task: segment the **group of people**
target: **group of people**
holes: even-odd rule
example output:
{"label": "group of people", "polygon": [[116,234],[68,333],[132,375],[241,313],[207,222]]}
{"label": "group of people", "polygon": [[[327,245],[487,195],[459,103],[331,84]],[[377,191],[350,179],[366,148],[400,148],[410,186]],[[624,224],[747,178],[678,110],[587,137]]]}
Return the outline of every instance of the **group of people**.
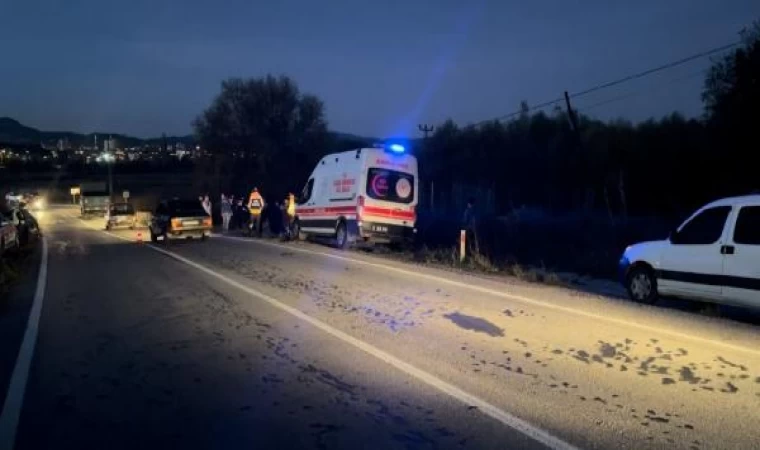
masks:
{"label": "group of people", "polygon": [[[276,202],[272,205],[266,203],[258,188],[254,188],[250,193],[247,198],[221,194],[220,201],[220,209],[223,229],[227,231],[238,228],[244,228],[249,235],[262,236],[264,222],[268,224],[269,230],[274,234],[289,238],[292,224],[295,217],[295,197],[291,192],[282,203]],[[212,207],[210,199],[208,195],[199,198],[204,209],[208,214],[212,216]]]}

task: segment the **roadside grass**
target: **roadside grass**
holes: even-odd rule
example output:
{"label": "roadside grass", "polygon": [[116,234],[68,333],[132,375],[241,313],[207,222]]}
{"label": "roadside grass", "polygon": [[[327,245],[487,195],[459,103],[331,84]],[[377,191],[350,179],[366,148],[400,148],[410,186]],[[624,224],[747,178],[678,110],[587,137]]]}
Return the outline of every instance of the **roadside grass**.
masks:
{"label": "roadside grass", "polygon": [[33,252],[32,248],[27,247],[15,252],[10,252],[3,255],[0,259],[0,299],[3,299],[8,293],[13,285],[20,280],[24,270]]}
{"label": "roadside grass", "polygon": [[[550,283],[560,283],[564,273],[611,280],[616,278],[619,258],[627,246],[637,242],[664,238],[673,224],[661,219],[636,218],[611,220],[606,216],[589,216],[566,214],[561,216],[521,217],[517,215],[485,218],[479,221],[477,233],[477,242],[463,264],[464,268],[489,272],[499,271],[527,281]],[[429,256],[420,257],[440,262],[454,260],[451,265],[459,266],[456,244],[459,236],[459,223],[450,216],[423,214],[418,218],[418,251]]]}
{"label": "roadside grass", "polygon": [[7,258],[3,258],[0,262],[0,297],[4,296],[9,290],[11,285],[17,281],[20,277],[20,273],[18,269],[14,263]]}
{"label": "roadside grass", "polygon": [[465,257],[464,261],[460,262],[458,248],[454,246],[447,248],[429,248],[424,246],[416,251],[412,259],[414,262],[446,268],[489,274],[499,274],[515,278],[522,281],[533,283],[540,283],[559,286],[566,286],[570,284],[558,274],[545,268],[533,267],[513,262],[500,264],[493,261],[486,254],[474,249]]}

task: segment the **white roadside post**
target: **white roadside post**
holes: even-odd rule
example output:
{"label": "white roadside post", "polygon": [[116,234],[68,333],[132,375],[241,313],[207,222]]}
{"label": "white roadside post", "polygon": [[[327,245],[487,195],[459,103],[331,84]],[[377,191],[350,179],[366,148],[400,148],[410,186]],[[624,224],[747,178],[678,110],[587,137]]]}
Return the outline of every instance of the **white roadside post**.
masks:
{"label": "white roadside post", "polygon": [[459,260],[461,264],[464,260],[466,255],[466,230],[462,229],[461,231],[460,229],[459,256]]}

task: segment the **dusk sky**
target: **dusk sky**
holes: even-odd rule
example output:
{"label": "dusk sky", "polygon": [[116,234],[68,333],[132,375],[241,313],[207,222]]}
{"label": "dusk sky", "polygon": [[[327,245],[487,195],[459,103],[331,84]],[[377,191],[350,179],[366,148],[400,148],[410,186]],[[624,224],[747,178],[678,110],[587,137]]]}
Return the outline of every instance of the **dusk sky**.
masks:
{"label": "dusk sky", "polygon": [[[224,78],[288,74],[306,91],[325,101],[327,118],[333,130],[380,137],[402,134],[418,135],[417,123],[438,123],[448,118],[464,124],[503,115],[518,109],[521,99],[536,104],[599,84],[738,40],[738,31],[760,16],[759,0],[520,1],[506,0],[409,0],[405,1],[293,0],[260,3],[254,0],[198,1],[0,0],[0,114],[44,130],[100,131],[121,132],[143,137],[191,133],[191,122],[213,98]],[[583,112],[604,119],[622,117],[636,121],[678,110],[691,117],[701,114],[700,94],[704,70],[711,61],[705,59],[578,99],[575,104]]]}

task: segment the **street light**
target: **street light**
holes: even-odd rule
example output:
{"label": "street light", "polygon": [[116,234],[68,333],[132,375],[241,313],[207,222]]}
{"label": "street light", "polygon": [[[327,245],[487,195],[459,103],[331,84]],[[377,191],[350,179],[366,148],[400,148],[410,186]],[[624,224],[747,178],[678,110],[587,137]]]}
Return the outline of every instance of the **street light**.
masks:
{"label": "street light", "polygon": [[113,154],[109,153],[104,153],[102,156],[103,161],[107,164],[108,170],[109,194],[109,200],[112,201],[113,193],[113,184],[112,169],[112,165],[115,159]]}

